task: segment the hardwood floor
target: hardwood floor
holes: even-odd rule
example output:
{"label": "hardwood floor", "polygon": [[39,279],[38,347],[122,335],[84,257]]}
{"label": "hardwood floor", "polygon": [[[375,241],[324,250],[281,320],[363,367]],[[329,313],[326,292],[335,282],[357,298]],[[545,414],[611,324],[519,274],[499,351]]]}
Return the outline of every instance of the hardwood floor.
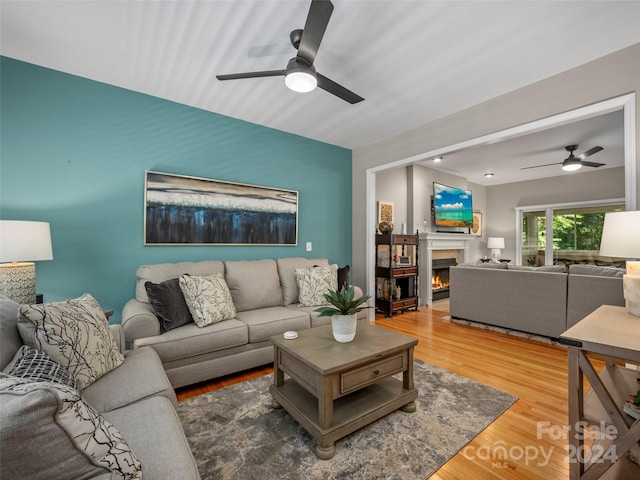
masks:
{"label": "hardwood floor", "polygon": [[[448,302],[438,302],[431,308],[421,307],[419,312],[408,312],[389,319],[377,316],[376,325],[414,336],[420,340],[414,352],[415,357],[518,397],[517,401],[500,417],[481,433],[464,449],[446,463],[430,478],[436,480],[503,479],[552,480],[568,480],[568,465],[565,461],[568,441],[561,433],[568,423],[567,406],[567,350],[562,347],[446,321]],[[264,367],[194,386],[180,389],[177,393],[180,400],[272,372],[272,367]]]}

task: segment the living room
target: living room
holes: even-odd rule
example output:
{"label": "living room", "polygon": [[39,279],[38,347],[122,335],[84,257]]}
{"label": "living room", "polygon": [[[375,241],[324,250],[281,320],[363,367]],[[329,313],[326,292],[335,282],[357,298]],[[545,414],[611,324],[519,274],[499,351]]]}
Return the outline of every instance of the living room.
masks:
{"label": "living room", "polygon": [[[2,220],[29,220],[50,222],[54,260],[37,262],[37,287],[48,303],[91,293],[105,310],[114,310],[109,323],[120,324],[124,305],[135,294],[137,269],[142,265],[201,260],[235,261],[293,257],[326,258],[339,265],[351,265],[351,281],[370,294],[374,292],[372,266],[378,200],[396,203],[396,227],[405,222],[410,230],[421,227],[428,192],[413,192],[410,177],[421,175],[428,190],[433,180],[466,183],[466,176],[428,172],[420,163],[486,136],[635,93],[633,102],[617,108],[625,117],[625,135],[635,137],[631,151],[640,152],[640,42],[549,77],[531,78],[521,88],[487,97],[486,101],[457,110],[353,148],[307,136],[235,118],[119,84],[72,73],[50,65],[46,45],[39,47],[43,59],[23,58],[3,48],[0,66],[0,95],[2,103],[0,204]],[[152,246],[144,244],[144,198],[146,170],[292,190],[299,193],[297,244],[292,246]],[[580,174],[558,195],[548,195],[558,184],[551,184],[544,192],[530,183],[528,205],[606,198],[624,198],[628,209],[636,209],[640,191],[640,156],[634,154],[620,170]],[[471,254],[474,261],[490,253],[486,246],[487,236],[502,236],[507,240],[506,257],[516,257],[514,206],[503,202],[509,187],[472,185],[477,210],[484,212],[484,235],[474,242]],[[472,341],[503,342],[509,352],[530,349],[540,356],[563,360],[560,354],[504,336],[486,337],[487,332],[468,333]],[[448,345],[462,332],[444,321],[440,328],[445,338],[434,339]],[[405,328],[424,328],[424,320],[408,316]],[[540,478],[540,471],[526,472],[520,478]],[[342,120],[345,129],[359,120],[349,117]],[[552,404],[563,391],[544,401]],[[566,413],[557,411],[557,424]],[[526,405],[535,410],[535,399]],[[219,95],[232,96],[231,89]],[[456,363],[456,354],[446,362]],[[486,475],[498,477],[494,469]]]}

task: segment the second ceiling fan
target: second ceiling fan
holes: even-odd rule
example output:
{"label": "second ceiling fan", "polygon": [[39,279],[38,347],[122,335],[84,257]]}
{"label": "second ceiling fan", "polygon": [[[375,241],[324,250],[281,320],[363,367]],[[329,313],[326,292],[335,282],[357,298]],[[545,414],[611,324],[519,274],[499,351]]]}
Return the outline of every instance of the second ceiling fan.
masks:
{"label": "second ceiling fan", "polygon": [[293,30],[289,36],[293,47],[297,49],[297,56],[290,59],[285,69],[220,75],[215,76],[220,80],[230,80],[277,76],[284,76],[286,86],[292,90],[300,92],[309,92],[318,87],[352,104],[364,101],[362,97],[322,75],[315,70],[313,64],[318,50],[334,8],[332,3],[328,0],[312,0],[304,29]]}
{"label": "second ceiling fan", "polygon": [[521,168],[521,170],[536,168],[554,165],[562,165],[562,169],[566,171],[576,171],[584,166],[597,168],[606,164],[600,163],[585,161],[584,159],[603,150],[604,147],[596,146],[576,156],[574,155],[574,151],[578,149],[578,145],[569,145],[564,148],[570,152],[569,156],[562,162],[525,167]]}

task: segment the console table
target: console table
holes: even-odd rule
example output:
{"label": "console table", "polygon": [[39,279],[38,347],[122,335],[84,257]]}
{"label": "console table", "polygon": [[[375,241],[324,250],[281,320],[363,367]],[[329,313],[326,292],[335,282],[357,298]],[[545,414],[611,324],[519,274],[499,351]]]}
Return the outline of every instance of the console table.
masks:
{"label": "console table", "polygon": [[[629,314],[624,307],[603,305],[561,335],[559,342],[569,347],[568,357],[569,405],[569,462],[570,480],[588,480],[600,478],[614,478],[621,479],[640,478],[640,467],[627,457],[626,452],[630,451],[640,460],[640,422],[622,412],[622,407],[631,394],[635,394],[639,387],[637,380],[639,372],[615,364],[625,362],[640,365],[640,318]],[[583,439],[584,425],[599,426],[608,425],[596,440],[598,447],[585,451]],[[592,364],[588,355],[604,358],[606,363],[602,373],[598,374]],[[590,382],[591,390],[583,397],[583,387],[584,377]]]}

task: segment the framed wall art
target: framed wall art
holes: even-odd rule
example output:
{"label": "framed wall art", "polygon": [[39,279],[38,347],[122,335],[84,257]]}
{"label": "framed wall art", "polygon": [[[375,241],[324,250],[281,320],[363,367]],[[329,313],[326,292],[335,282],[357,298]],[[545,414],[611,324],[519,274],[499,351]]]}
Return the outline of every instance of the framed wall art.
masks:
{"label": "framed wall art", "polygon": [[297,245],[298,213],[298,191],[288,190],[172,174],[149,171],[145,173],[144,245]]}
{"label": "framed wall art", "polygon": [[470,229],[470,233],[476,236],[482,236],[482,213],[478,212],[473,212],[473,225]]}
{"label": "framed wall art", "polygon": [[394,202],[388,202],[378,201],[378,219],[377,223],[384,221],[392,223],[394,218]]}

